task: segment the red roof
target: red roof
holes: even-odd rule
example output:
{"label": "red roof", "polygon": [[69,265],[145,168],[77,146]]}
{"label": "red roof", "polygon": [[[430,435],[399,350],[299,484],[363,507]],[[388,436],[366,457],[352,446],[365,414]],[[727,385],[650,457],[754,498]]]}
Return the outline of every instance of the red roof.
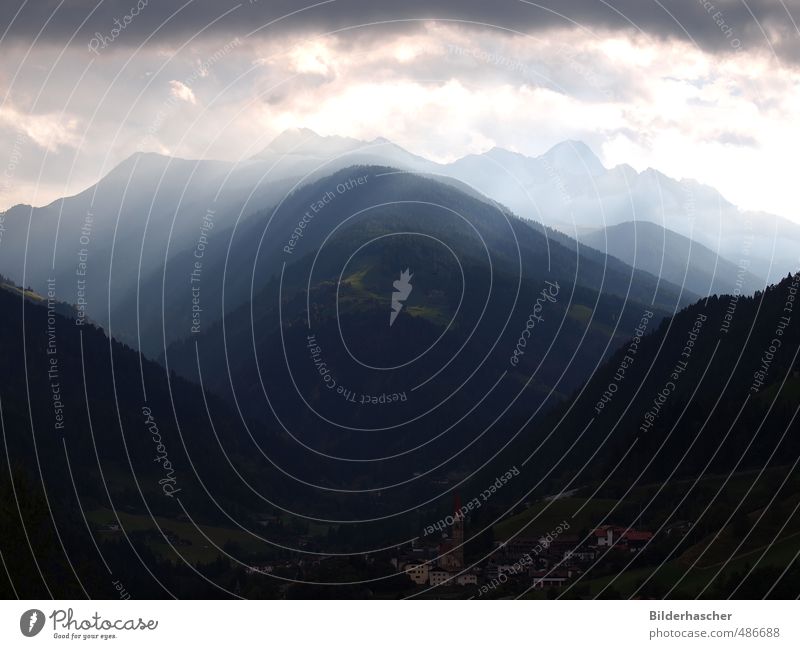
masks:
{"label": "red roof", "polygon": [[626,528],[612,525],[604,525],[594,530],[593,535],[597,537],[605,537],[609,530],[613,531],[616,536],[621,536],[624,540],[633,541],[646,541],[652,538],[653,534],[647,531],[640,531],[631,529],[626,531]]}

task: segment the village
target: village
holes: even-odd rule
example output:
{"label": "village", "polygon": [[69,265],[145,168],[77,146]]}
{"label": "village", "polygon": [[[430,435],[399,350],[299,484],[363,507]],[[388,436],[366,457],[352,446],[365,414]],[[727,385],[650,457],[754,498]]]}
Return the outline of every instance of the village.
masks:
{"label": "village", "polygon": [[[399,581],[412,595],[426,597],[502,597],[531,591],[551,595],[561,591],[587,571],[595,571],[607,561],[633,559],[648,546],[655,536],[651,531],[620,525],[607,524],[579,534],[566,519],[546,531],[523,530],[506,540],[496,540],[482,556],[465,559],[465,510],[457,498],[454,514],[447,517],[448,526],[442,526],[440,534],[423,534],[403,546],[378,554],[367,554],[362,557],[366,564],[388,564],[393,568]],[[247,574],[289,575],[312,574],[335,558],[330,556],[313,556],[299,561],[251,566]]]}
{"label": "village", "polygon": [[492,550],[482,559],[467,565],[464,559],[464,520],[457,507],[453,523],[438,544],[417,540],[393,562],[398,571],[407,575],[415,585],[423,589],[458,586],[477,588],[477,596],[484,596],[512,581],[525,590],[540,590],[561,589],[608,553],[636,554],[643,550],[653,538],[652,532],[614,525],[604,525],[593,530],[587,538],[573,532],[568,521],[563,521],[547,532],[541,533],[524,532],[504,541],[495,541]]}

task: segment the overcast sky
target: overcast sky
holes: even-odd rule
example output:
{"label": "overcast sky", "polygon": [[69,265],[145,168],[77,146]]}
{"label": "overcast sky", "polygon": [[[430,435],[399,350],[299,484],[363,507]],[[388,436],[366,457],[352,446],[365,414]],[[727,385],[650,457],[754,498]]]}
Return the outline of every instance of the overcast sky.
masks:
{"label": "overcast sky", "polygon": [[320,132],[368,139],[383,136],[420,155],[443,161],[500,146],[535,156],[563,139],[581,139],[590,145],[607,167],[626,162],[640,170],[652,166],[671,176],[695,178],[713,186],[743,208],[768,210],[800,221],[796,191],[800,125],[800,0],[562,0],[536,3],[519,0],[402,1],[337,0],[310,5],[286,0],[228,1],[119,0],[98,3],[93,0],[3,0],[0,10],[0,210],[20,202],[39,205],[86,188],[135,151],[146,150],[184,157],[236,159],[252,155],[285,128],[305,126]]}

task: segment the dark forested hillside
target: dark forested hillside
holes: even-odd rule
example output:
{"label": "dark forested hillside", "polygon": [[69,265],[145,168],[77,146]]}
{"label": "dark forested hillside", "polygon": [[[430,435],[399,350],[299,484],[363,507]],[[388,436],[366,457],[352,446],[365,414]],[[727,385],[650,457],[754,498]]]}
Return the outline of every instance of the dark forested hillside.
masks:
{"label": "dark forested hillside", "polygon": [[[797,415],[800,374],[797,351],[800,347],[800,316],[796,300],[800,275],[795,275],[751,297],[716,296],[700,301],[667,320],[635,347],[623,347],[594,375],[589,383],[565,409],[566,417],[558,430],[579,431],[592,422],[575,450],[580,458],[599,452],[585,474],[622,482],[634,475],[651,480],[662,480],[672,476],[694,476],[705,472],[718,473],[794,462],[800,454]],[[615,472],[610,472],[627,452],[626,459]],[[559,440],[572,439],[572,435],[558,435]]]}
{"label": "dark forested hillside", "polygon": [[[205,312],[199,334],[171,347],[165,360],[170,369],[199,382],[250,416],[303,436],[304,440],[331,453],[362,457],[396,452],[427,440],[441,440],[428,449],[451,453],[464,437],[438,435],[450,426],[480,430],[498,416],[518,416],[558,402],[588,378],[593,369],[631,334],[648,312],[646,329],[685,300],[676,287],[619,264],[599,255],[582,257],[502,210],[436,181],[382,169],[348,169],[291,197],[294,213],[315,195],[332,197],[292,240],[292,230],[284,232],[286,250],[276,247],[274,234],[264,242],[273,247],[248,270],[232,274],[240,284],[250,277],[252,297],[220,322],[208,325]],[[391,322],[393,282],[407,269],[415,286],[403,311]],[[501,428],[469,452],[476,458],[499,447],[506,436]],[[388,395],[389,404],[367,409],[345,397],[349,392],[370,396]],[[259,291],[256,278],[269,277],[277,266],[281,273]],[[364,183],[339,194],[351,177],[362,177]],[[385,470],[400,475],[408,468],[406,459]],[[473,406],[493,389],[493,398],[476,411]],[[238,255],[233,262],[238,269],[247,257]],[[326,389],[333,380],[344,392]],[[369,433],[374,427],[393,432]],[[320,367],[329,383],[320,380]]]}
{"label": "dark forested hillside", "polygon": [[[418,219],[415,231],[429,235],[444,235],[459,255],[458,242],[472,242],[466,250],[481,263],[492,262],[508,272],[539,280],[545,273],[569,285],[650,304],[667,313],[698,298],[695,294],[588,248],[576,250],[572,239],[566,246],[552,238],[549,231],[536,223],[519,219],[505,209],[452,180],[442,181],[385,167],[350,167],[301,186],[277,203],[255,213],[243,215],[233,228],[220,221],[210,231],[201,251],[192,246],[171,258],[166,265],[144,269],[139,293],[130,293],[112,317],[117,323],[139,324],[142,349],[152,357],[162,356],[165,344],[193,338],[193,297],[200,297],[202,332],[261,291],[268,282],[279,275],[281,268],[315,252],[332,232],[341,232],[364,220],[385,221],[377,226],[385,234],[397,223],[397,212],[405,212]],[[441,245],[437,253],[450,254]]]}
{"label": "dark forested hillside", "polygon": [[[233,512],[243,523],[253,525],[253,513],[269,507],[242,484],[233,467],[274,498],[290,501],[283,483],[264,466],[256,468],[244,451],[245,432],[235,415],[218,400],[178,377],[168,377],[160,365],[141,359],[135,351],[107,338],[100,329],[64,316],[70,308],[44,296],[5,285],[0,291],[0,409],[3,441],[0,468],[0,549],[9,576],[2,570],[0,589],[4,596],[47,597],[117,596],[111,581],[123,575],[128,587],[144,596],[162,597],[184,581],[183,597],[220,595],[216,589],[207,589],[187,565],[177,568],[171,562],[180,561],[171,531],[156,527],[145,534],[128,525],[129,534],[121,535],[121,522],[140,515],[185,520],[184,526],[220,524]],[[270,440],[264,431],[257,431],[262,439]],[[156,556],[151,548],[163,548]]]}

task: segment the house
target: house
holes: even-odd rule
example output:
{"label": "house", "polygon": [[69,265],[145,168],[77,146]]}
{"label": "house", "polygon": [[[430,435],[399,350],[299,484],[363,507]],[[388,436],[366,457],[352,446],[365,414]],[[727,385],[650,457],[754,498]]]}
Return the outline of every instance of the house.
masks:
{"label": "house", "polygon": [[535,554],[537,546],[541,547],[539,537],[519,536],[498,545],[506,555],[513,560],[517,560],[526,554]]}
{"label": "house", "polygon": [[533,581],[532,585],[534,589],[541,590],[554,587],[559,588],[563,587],[567,582],[569,578],[567,574],[563,573],[553,573],[549,574],[545,571],[541,571],[533,576]]}
{"label": "house", "polygon": [[246,572],[248,575],[259,574],[269,574],[273,572],[273,566],[269,565],[265,565],[261,566],[251,566],[247,567]]}
{"label": "house", "polygon": [[624,528],[620,528],[608,525],[604,525],[594,530],[592,535],[594,543],[597,547],[611,547],[614,543],[620,533],[624,531]]}
{"label": "house", "polygon": [[440,568],[434,568],[429,570],[429,582],[431,586],[436,586],[444,584],[448,584],[451,578],[451,573],[447,571]]}
{"label": "house", "polygon": [[583,547],[572,550],[566,551],[563,558],[564,562],[573,561],[583,563],[594,561],[597,556],[597,551],[589,547]]}
{"label": "house", "polygon": [[472,573],[465,573],[459,574],[456,578],[456,583],[461,586],[477,585],[478,580],[476,575]]}
{"label": "house", "polygon": [[499,577],[504,574],[508,576],[513,576],[521,571],[522,566],[518,563],[508,564],[503,564],[498,564],[495,566],[496,570],[496,577],[500,578]]}
{"label": "house", "polygon": [[446,541],[439,545],[438,552],[438,565],[441,569],[452,572],[457,571],[463,567],[463,544],[459,547],[452,542]]}
{"label": "house", "polygon": [[409,576],[409,577],[416,585],[425,585],[429,580],[430,567],[428,563],[417,563],[411,562],[403,566],[402,571]]}
{"label": "house", "polygon": [[646,546],[650,542],[653,537],[652,532],[644,531],[630,530],[623,534],[623,541],[627,547],[632,552],[638,552]]}
{"label": "house", "polygon": [[636,530],[618,526],[606,525],[595,529],[592,534],[594,545],[599,548],[606,547],[637,552],[643,548],[653,537],[652,532]]}
{"label": "house", "polygon": [[519,563],[511,563],[507,562],[499,563],[495,561],[492,561],[486,565],[486,577],[491,580],[499,578],[503,573],[504,575],[511,576],[520,572],[521,567]]}

